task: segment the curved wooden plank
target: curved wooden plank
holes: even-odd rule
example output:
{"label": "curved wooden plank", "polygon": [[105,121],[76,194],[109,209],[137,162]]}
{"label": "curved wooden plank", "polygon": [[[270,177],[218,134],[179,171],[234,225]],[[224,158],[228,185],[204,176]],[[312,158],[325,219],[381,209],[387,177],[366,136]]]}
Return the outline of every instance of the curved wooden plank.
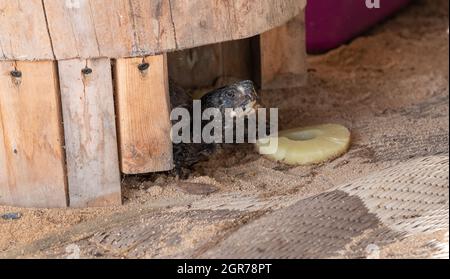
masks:
{"label": "curved wooden plank", "polygon": [[78,0],[64,1],[44,0],[46,13],[49,19],[48,24],[54,46],[55,56],[59,59],[109,57],[119,57],[138,56],[162,50],[175,48],[173,29],[171,25],[169,2],[165,1],[130,0],[109,0],[106,6],[104,0]]}
{"label": "curved wooden plank", "polygon": [[29,0],[25,1],[15,0],[0,0],[0,60],[50,60],[54,58],[46,23],[46,19],[41,0]]}
{"label": "curved wooden plank", "polygon": [[117,58],[151,55],[215,43],[251,37],[282,25],[300,13],[304,7],[306,0],[286,0],[282,1],[264,0],[255,1],[249,0],[223,0],[219,1],[203,0],[109,0],[107,4],[102,0],[36,0],[22,1],[0,0],[0,60],[45,60],[54,58],[61,60],[79,58],[86,59],[102,57]]}

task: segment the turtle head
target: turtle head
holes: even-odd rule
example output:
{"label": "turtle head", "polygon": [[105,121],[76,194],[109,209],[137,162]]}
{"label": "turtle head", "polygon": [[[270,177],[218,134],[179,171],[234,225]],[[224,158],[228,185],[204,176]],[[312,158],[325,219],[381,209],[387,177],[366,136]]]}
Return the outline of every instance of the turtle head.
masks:
{"label": "turtle head", "polygon": [[254,112],[259,100],[259,99],[252,81],[247,80],[245,81],[241,81],[231,85],[217,89],[209,93],[202,97],[202,108],[217,108],[224,112],[225,112],[225,109],[232,109],[237,112],[234,116],[245,116],[250,114]]}

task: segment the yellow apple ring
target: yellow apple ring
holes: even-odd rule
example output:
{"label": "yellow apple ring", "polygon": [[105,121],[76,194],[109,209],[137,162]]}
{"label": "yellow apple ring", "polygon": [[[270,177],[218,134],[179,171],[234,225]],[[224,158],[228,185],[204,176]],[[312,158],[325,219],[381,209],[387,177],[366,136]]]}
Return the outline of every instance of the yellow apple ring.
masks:
{"label": "yellow apple ring", "polygon": [[[351,138],[350,132],[345,126],[334,124],[326,124],[293,129],[280,132],[276,138],[261,139],[257,141],[256,146],[259,153],[264,155],[270,159],[292,165],[308,165],[322,163],[336,158],[347,152],[350,146]],[[278,144],[274,144],[273,140],[277,140]]]}

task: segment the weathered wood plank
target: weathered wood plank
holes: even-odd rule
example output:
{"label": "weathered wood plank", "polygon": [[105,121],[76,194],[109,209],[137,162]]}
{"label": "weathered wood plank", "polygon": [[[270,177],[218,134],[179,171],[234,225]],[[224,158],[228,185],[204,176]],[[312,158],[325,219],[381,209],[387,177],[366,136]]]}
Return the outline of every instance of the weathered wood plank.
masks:
{"label": "weathered wood plank", "polygon": [[45,15],[41,0],[14,1],[10,0],[0,0],[0,60],[37,60],[35,59],[48,60],[53,59],[53,55],[50,38],[47,29]]}
{"label": "weathered wood plank", "polygon": [[[4,139],[4,135],[6,132],[3,127],[3,117],[1,111],[1,105],[0,108],[0,203],[5,204],[12,203],[11,196],[11,191],[9,185],[8,177],[7,158],[6,148]],[[3,74],[5,65],[6,62],[0,62],[2,64],[1,68],[0,79]]]}
{"label": "weathered wood plank", "polygon": [[63,141],[57,70],[54,62],[16,62],[17,69],[23,74],[21,78],[12,78],[10,73],[15,67],[14,62],[0,62],[0,161],[1,168],[0,173],[0,204],[30,207],[67,207],[67,194],[64,162]]}
{"label": "weathered wood plank", "polygon": [[287,0],[283,1],[263,0],[256,1],[242,0],[219,1],[201,0],[190,1],[180,0],[170,0],[171,5],[172,15],[176,36],[178,49],[190,48],[201,45],[248,38],[282,25],[292,18],[299,14],[305,6],[307,0]]}
{"label": "weathered wood plank", "polygon": [[186,48],[192,46],[197,46],[199,41],[207,41],[210,43],[216,43],[224,41],[224,39],[229,40],[233,38],[233,24],[235,21],[233,11],[234,10],[233,1],[221,1],[199,0],[194,1],[176,0],[170,0],[173,22],[176,31],[177,45],[180,48]]}
{"label": "weathered wood plank", "polygon": [[233,27],[233,35],[234,39],[247,38],[257,35],[283,25],[293,18],[302,13],[306,5],[306,0],[285,0],[281,1],[267,0],[252,1],[246,0],[233,0],[234,2],[233,10],[234,14]]}
{"label": "weathered wood plank", "polygon": [[170,134],[171,129],[167,63],[166,55],[146,57],[145,62],[151,66],[148,70],[141,71],[137,68],[142,62],[141,58],[118,59],[115,64],[116,104],[117,109],[122,172],[129,174],[147,173],[152,172],[167,171],[173,169],[173,155]]}
{"label": "weathered wood plank", "polygon": [[174,52],[168,54],[169,64],[169,75],[180,87],[187,89],[194,89],[208,87],[212,86],[218,77],[219,78],[223,72],[223,63],[222,48],[221,44],[215,44],[186,50]]}
{"label": "weathered wood plank", "polygon": [[243,80],[246,79],[252,79],[252,68],[254,63],[252,50],[251,43],[251,39],[245,39],[241,40],[226,42],[222,43],[223,70],[222,77],[230,77]]}
{"label": "weathered wood plank", "polygon": [[51,35],[52,41],[54,45],[54,51],[57,59],[61,59],[69,57],[97,57],[101,56],[98,40],[95,28],[95,22],[90,7],[90,0],[71,0],[65,1],[43,0],[44,6],[48,19],[48,29]]}
{"label": "weathered wood plank", "polygon": [[[75,207],[117,205],[121,203],[121,194],[120,175],[116,131],[110,59],[97,59],[95,60],[68,60],[59,62],[59,70],[61,89],[61,95],[66,147],[67,168],[70,206]],[[83,74],[82,70],[87,66],[93,71],[89,74]]]}
{"label": "weathered wood plank", "polygon": [[305,27],[304,18],[304,13],[302,13],[290,21],[285,25],[274,29],[264,33],[260,36],[261,74],[260,80],[262,89],[267,90],[285,88],[299,87],[305,85],[307,76],[306,61]]}
{"label": "weathered wood plank", "polygon": [[49,29],[51,33],[56,57],[62,59],[80,57],[84,58],[107,57],[120,57],[135,56],[152,53],[161,49],[175,49],[175,44],[170,15],[169,1],[126,0],[110,0],[106,6],[104,0],[80,0],[64,1],[44,0],[46,10],[49,20]]}
{"label": "weathered wood plank", "polygon": [[168,54],[169,62],[169,76],[179,85],[184,88],[188,89],[209,88],[207,87],[226,85],[221,83],[222,79],[224,81],[232,79],[251,79],[252,75],[253,57],[250,38],[241,40],[226,42],[170,53]]}
{"label": "weathered wood plank", "polygon": [[[172,22],[172,17],[170,7],[170,0],[159,0],[153,1],[143,0],[114,0],[117,1],[116,7],[120,7],[124,6],[124,1],[129,5],[130,16],[130,20],[132,24],[131,33],[133,36],[133,44],[131,48],[131,53],[128,49],[126,56],[142,56],[165,52],[176,48],[176,37]],[[101,0],[94,0],[99,2],[98,8],[95,10],[98,16],[103,13],[104,5]],[[122,38],[126,41],[130,33],[124,33]]]}
{"label": "weathered wood plank", "polygon": [[40,60],[53,58],[52,45],[57,59],[62,60],[78,58],[87,59],[101,57],[118,58],[151,55],[221,42],[251,37],[283,24],[301,12],[306,0],[287,0],[283,1],[263,0],[256,1],[244,0],[213,1],[207,0],[157,0],[153,1],[143,0],[109,0],[106,6],[105,0],[34,0],[22,1],[0,0],[0,32],[0,59],[9,59]]}

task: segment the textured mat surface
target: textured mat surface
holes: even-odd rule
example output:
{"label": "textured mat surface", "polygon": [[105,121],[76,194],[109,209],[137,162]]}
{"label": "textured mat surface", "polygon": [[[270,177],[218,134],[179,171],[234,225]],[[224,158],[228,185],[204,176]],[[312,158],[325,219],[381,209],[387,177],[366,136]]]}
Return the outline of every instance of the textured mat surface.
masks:
{"label": "textured mat surface", "polygon": [[[219,258],[234,258],[238,257],[251,258],[313,258],[336,257],[368,257],[372,249],[379,249],[378,254],[385,246],[412,236],[441,231],[448,231],[449,198],[448,177],[449,160],[447,156],[434,156],[407,162],[358,180],[329,192],[299,201],[293,205],[266,216],[239,230],[218,246],[201,256]],[[427,243],[422,244],[426,246],[421,252],[431,255],[439,250]]]}

